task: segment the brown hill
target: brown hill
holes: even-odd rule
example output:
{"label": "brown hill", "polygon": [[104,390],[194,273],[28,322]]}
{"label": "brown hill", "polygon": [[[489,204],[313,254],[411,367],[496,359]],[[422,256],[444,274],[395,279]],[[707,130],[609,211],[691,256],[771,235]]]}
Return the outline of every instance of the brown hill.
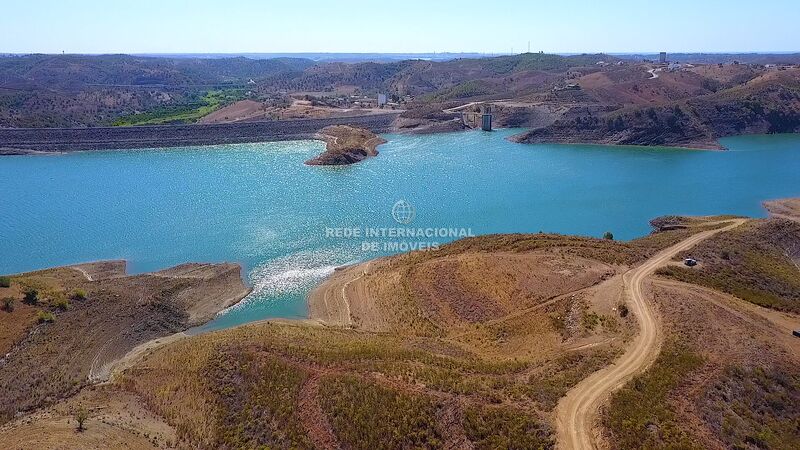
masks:
{"label": "brown hill", "polygon": [[712,93],[651,107],[633,106],[605,114],[585,115],[571,119],[558,121],[549,126],[527,132],[515,137],[515,141],[527,143],[556,142],[577,142],[606,144],[672,146],[695,148],[722,148],[716,140],[721,137],[740,134],[767,133],[783,133],[800,131],[800,68],[765,74],[751,80],[746,83]]}
{"label": "brown hill", "polygon": [[121,357],[139,344],[182,331],[210,320],[219,310],[238,301],[249,292],[241,280],[239,266],[231,264],[186,264],[155,273],[126,276],[124,260],[59,268],[10,276],[11,288],[0,288],[0,298],[13,298],[12,311],[0,311],[0,333],[3,357],[0,362],[0,423],[8,421],[17,414],[51,404],[60,399],[74,394],[89,383],[107,378],[109,368],[106,364]]}
{"label": "brown hill", "polygon": [[[555,441],[554,407],[567,392],[590,374],[606,366],[636,339],[637,321],[628,311],[622,273],[672,246],[695,234],[742,222],[728,217],[687,218],[665,217],[653,221],[655,234],[629,242],[542,234],[496,235],[460,240],[434,251],[404,254],[343,268],[320,286],[309,299],[313,320],[263,322],[176,340],[129,355],[108,384],[87,388],[51,407],[17,418],[0,427],[0,447],[21,448],[51,445],[74,448],[120,442],[141,448],[235,448],[267,446],[285,448],[553,448]],[[705,448],[793,448],[797,440],[797,346],[788,331],[800,321],[795,314],[778,314],[703,287],[650,278],[642,290],[657,307],[665,339],[661,353],[649,369],[613,396],[598,429],[610,448],[700,447]],[[790,241],[797,231],[773,232],[785,222],[753,221],[715,236],[697,248],[701,274],[717,266],[713,256],[731,239],[753,242],[741,262],[777,257],[773,249]],[[114,276],[108,268],[83,268],[87,274],[69,268],[75,276]],[[74,432],[76,411],[87,410],[86,432]],[[177,268],[163,276],[185,276],[195,270]],[[80,351],[65,352],[64,360],[85,358]],[[60,312],[53,326],[65,319]],[[27,387],[11,383],[16,391]]]}

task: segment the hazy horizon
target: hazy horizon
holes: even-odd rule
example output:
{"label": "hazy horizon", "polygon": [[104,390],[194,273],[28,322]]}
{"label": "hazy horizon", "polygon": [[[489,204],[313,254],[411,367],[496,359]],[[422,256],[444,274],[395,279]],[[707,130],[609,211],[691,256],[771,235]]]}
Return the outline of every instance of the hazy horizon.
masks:
{"label": "hazy horizon", "polygon": [[4,6],[4,13],[0,19],[0,53],[141,54],[371,53],[390,54],[475,53],[488,54],[520,53],[528,50],[564,54],[586,53],[651,54],[662,50],[674,53],[788,53],[800,50],[793,47],[800,41],[800,5],[790,0],[769,0],[761,3],[679,0],[662,4],[647,4],[631,0],[625,0],[609,5],[579,0],[567,8],[518,0],[497,1],[490,5],[472,0],[431,2],[408,0],[401,5],[352,0],[332,4],[318,0],[305,1],[301,8],[295,4],[265,4],[252,0],[233,0],[223,4],[205,0],[168,2],[145,0],[132,4],[117,4],[112,8],[99,0],[82,0],[67,4],[52,0],[33,0]]}

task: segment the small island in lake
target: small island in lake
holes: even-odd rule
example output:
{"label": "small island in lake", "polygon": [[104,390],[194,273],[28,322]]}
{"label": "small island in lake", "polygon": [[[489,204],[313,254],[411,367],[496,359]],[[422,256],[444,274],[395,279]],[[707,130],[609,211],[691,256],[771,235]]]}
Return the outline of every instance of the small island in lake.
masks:
{"label": "small island in lake", "polygon": [[346,165],[356,163],[368,157],[378,155],[377,146],[388,142],[367,129],[346,125],[335,125],[324,128],[317,134],[318,138],[326,142],[326,151],[304,163],[308,165]]}

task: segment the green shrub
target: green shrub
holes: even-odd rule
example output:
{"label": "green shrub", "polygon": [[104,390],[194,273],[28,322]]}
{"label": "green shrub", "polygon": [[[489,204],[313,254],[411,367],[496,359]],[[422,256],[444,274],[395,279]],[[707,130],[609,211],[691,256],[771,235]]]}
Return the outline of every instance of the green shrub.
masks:
{"label": "green shrub", "polygon": [[0,276],[0,287],[6,288],[11,286],[11,278],[7,276]]}
{"label": "green shrub", "polygon": [[10,297],[7,297],[2,300],[2,308],[4,311],[9,312],[9,313],[14,311],[14,305],[15,299]]}
{"label": "green shrub", "polygon": [[87,294],[85,290],[81,289],[77,289],[73,292],[72,297],[75,301],[76,300],[82,301],[87,299]]}
{"label": "green shrub", "polygon": [[40,311],[42,310],[38,311],[36,316],[37,318],[37,322],[40,323],[52,323],[55,321],[55,317],[52,313],[45,311]]}
{"label": "green shrub", "polygon": [[54,301],[53,300],[52,306],[57,308],[62,311],[65,311],[70,308],[70,304],[68,300],[64,298],[59,298]]}
{"label": "green shrub", "polygon": [[604,233],[603,238],[603,239],[608,240],[614,240],[614,234],[609,231],[608,231]]}
{"label": "green shrub", "polygon": [[625,318],[629,314],[629,310],[626,304],[622,303],[618,306],[618,310],[620,317]]}
{"label": "green shrub", "polygon": [[25,291],[23,302],[29,305],[34,305],[38,304],[39,300],[39,292],[35,289],[29,289]]}

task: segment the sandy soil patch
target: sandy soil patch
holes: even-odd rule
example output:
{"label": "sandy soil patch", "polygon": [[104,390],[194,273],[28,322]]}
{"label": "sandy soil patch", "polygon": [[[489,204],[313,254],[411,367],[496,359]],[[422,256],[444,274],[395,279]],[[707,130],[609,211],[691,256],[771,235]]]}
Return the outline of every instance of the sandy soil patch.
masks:
{"label": "sandy soil patch", "polygon": [[789,198],[785,199],[773,200],[764,202],[764,206],[770,214],[770,216],[789,220],[800,221],[800,198]]}
{"label": "sandy soil patch", "polygon": [[[138,397],[110,386],[101,386],[87,389],[77,395],[54,406],[23,417],[0,427],[0,448],[9,449],[57,448],[62,449],[97,449],[118,448],[141,449],[171,448],[176,441],[174,429],[161,418],[148,410]],[[77,431],[76,413],[81,409],[85,411],[87,417],[84,424],[85,431]]]}

